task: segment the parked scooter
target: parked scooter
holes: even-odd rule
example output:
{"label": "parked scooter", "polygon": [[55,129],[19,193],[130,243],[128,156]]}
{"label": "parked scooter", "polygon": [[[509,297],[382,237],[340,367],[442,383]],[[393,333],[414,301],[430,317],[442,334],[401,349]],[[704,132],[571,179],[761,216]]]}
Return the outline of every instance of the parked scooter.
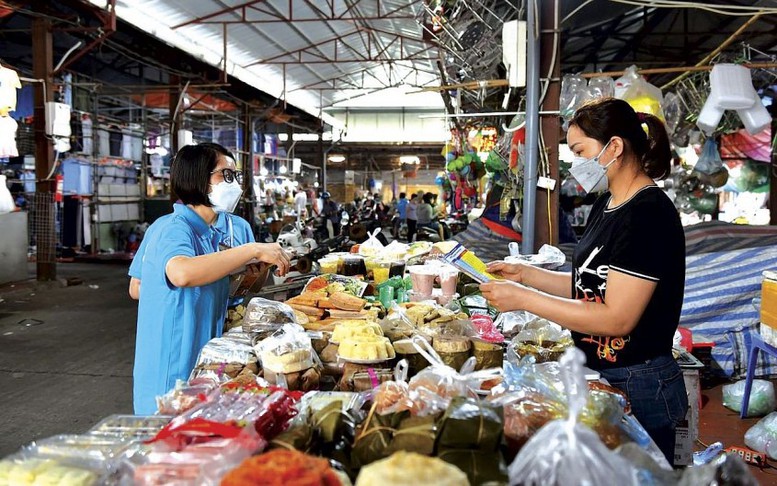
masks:
{"label": "parked scooter", "polygon": [[458,234],[467,229],[469,223],[467,214],[463,211],[458,211],[451,214],[445,221],[451,231],[452,235]]}
{"label": "parked scooter", "polygon": [[283,227],[277,239],[278,244],[284,249],[293,251],[296,255],[301,256],[306,255],[319,246],[315,239],[305,235],[307,229],[303,221],[298,219],[294,224],[288,224]]}
{"label": "parked scooter", "polygon": [[441,226],[443,233],[443,240],[441,240],[439,231],[426,226],[418,226],[416,237],[416,241],[428,241],[434,243],[449,239],[452,235],[451,229],[445,221],[441,220],[437,222]]}
{"label": "parked scooter", "polygon": [[392,228],[392,234],[395,239],[405,241],[407,240],[408,232],[408,228],[406,220],[401,220],[398,214],[395,214],[392,218],[391,226]]}

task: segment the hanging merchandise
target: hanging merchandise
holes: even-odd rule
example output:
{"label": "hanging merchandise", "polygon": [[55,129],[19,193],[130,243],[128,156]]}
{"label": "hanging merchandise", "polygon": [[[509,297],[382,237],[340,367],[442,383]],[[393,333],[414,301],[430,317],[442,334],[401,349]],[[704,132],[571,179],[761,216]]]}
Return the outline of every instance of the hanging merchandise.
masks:
{"label": "hanging merchandise", "polygon": [[660,89],[648,82],[643,77],[638,75],[622,95],[621,99],[628,102],[636,112],[648,113],[653,115],[664,121],[664,114],[661,106],[663,101],[663,97]]}
{"label": "hanging merchandise", "polygon": [[0,157],[17,157],[19,154],[16,143],[16,136],[18,125],[16,121],[9,116],[2,116],[0,119]]}
{"label": "hanging merchandise", "polygon": [[560,114],[565,121],[565,125],[573,116],[578,107],[582,105],[588,98],[589,94],[587,88],[587,84],[586,79],[579,75],[565,75],[562,80],[562,84],[560,96]]}
{"label": "hanging merchandise", "polygon": [[612,78],[605,76],[592,78],[588,83],[588,87],[587,91],[589,99],[605,98],[614,96],[615,85]]}
{"label": "hanging merchandise", "polygon": [[706,134],[710,135],[716,130],[726,110],[736,110],[747,131],[751,134],[755,134],[761,131],[771,123],[771,117],[759,97],[753,86],[750,69],[741,65],[721,63],[714,66],[709,76],[710,84],[710,93],[698,117],[697,124]]}
{"label": "hanging merchandise", "polygon": [[665,119],[665,124],[668,135],[672,136],[677,128],[682,118],[683,110],[681,101],[677,94],[671,92],[664,94],[664,99],[661,105]]}
{"label": "hanging merchandise", "polygon": [[694,171],[700,172],[706,174],[712,174],[723,168],[723,162],[720,156],[717,144],[713,138],[708,138],[705,142],[703,149],[698,161],[694,167]]}
{"label": "hanging merchandise", "polygon": [[636,81],[640,76],[638,73],[638,69],[634,64],[625,70],[622,76],[615,80],[614,85],[614,96],[619,99],[623,99],[623,96],[634,81]]}
{"label": "hanging merchandise", "polygon": [[1,66],[0,67],[0,116],[4,117],[8,116],[9,112],[16,110],[17,100],[17,89],[21,88],[21,84],[18,75],[14,70]]}
{"label": "hanging merchandise", "polygon": [[5,175],[0,175],[0,214],[8,213],[14,211],[16,208],[13,198],[8,188]]}

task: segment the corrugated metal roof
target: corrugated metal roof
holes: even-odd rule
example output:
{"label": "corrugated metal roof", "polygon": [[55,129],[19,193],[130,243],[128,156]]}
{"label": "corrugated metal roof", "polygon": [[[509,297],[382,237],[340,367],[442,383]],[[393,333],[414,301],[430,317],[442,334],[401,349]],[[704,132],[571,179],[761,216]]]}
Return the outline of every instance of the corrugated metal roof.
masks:
{"label": "corrugated metal roof", "polygon": [[[425,7],[422,1],[392,0],[268,0],[261,1],[219,0],[118,0],[116,10],[120,18],[216,66],[223,65],[225,31],[227,42],[227,72],[256,87],[318,117],[321,109],[353,97],[356,89],[371,91],[404,84],[423,87],[440,83],[435,61],[439,57],[438,47],[424,38],[421,23]],[[105,4],[100,0],[89,0],[96,5]]]}

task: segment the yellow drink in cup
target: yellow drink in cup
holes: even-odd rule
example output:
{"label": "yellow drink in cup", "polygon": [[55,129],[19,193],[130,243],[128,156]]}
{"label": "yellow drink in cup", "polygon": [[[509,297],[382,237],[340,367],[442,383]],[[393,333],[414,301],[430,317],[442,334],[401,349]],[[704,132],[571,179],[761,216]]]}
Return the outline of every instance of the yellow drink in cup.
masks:
{"label": "yellow drink in cup", "polygon": [[338,266],[339,260],[336,258],[323,258],[319,260],[319,264],[321,269],[321,273],[329,273],[334,274],[338,273]]}
{"label": "yellow drink in cup", "polygon": [[380,265],[380,259],[373,257],[365,257],[365,266],[367,273],[367,278],[374,277],[374,269]]}
{"label": "yellow drink in cup", "polygon": [[373,269],[373,273],[374,279],[375,284],[379,284],[389,279],[390,269],[390,262],[380,262],[380,264]]}

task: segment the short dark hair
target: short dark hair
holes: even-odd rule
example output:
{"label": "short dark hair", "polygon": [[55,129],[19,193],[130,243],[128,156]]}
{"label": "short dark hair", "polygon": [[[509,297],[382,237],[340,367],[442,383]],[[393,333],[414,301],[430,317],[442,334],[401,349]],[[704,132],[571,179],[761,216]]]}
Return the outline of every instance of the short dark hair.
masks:
{"label": "short dark hair", "polygon": [[211,174],[215,169],[221,156],[232,158],[232,154],[221,145],[213,143],[202,143],[195,145],[188,145],[180,149],[171,163],[170,174],[171,189],[184,204],[211,206],[208,194]]}
{"label": "short dark hair", "polygon": [[428,192],[423,195],[423,201],[426,203],[431,203],[432,200],[434,196],[431,192]]}
{"label": "short dark hair", "polygon": [[[589,102],[578,108],[570,122],[570,126],[576,126],[588,137],[595,139],[604,145],[613,137],[617,136],[624,140],[625,151],[633,153],[641,167],[647,175],[654,179],[663,179],[668,176],[671,168],[671,151],[668,136],[663,122],[654,115],[646,113],[638,113],[625,101],[613,98],[604,98]],[[643,122],[648,129],[647,135],[642,127]]]}
{"label": "short dark hair", "polygon": [[400,192],[399,197],[401,199],[406,198],[406,193],[404,192]]}

